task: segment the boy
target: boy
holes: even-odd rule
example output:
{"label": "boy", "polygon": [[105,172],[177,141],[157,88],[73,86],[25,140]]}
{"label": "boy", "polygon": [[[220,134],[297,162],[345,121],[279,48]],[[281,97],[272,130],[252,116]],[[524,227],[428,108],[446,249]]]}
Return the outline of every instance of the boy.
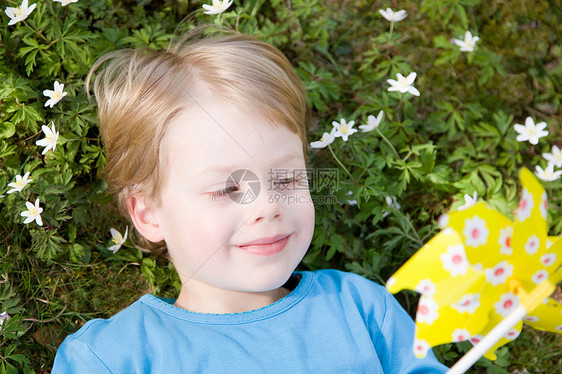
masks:
{"label": "boy", "polygon": [[[103,175],[121,210],[131,219],[145,246],[158,255],[166,255],[174,265],[183,284],[177,300],[165,300],[148,294],[108,320],[94,319],[64,341],[55,358],[53,373],[223,373],[227,372],[276,373],[432,373],[446,370],[430,353],[423,361],[414,357],[412,348],[414,323],[385,289],[359,276],[337,271],[293,272],[309,247],[314,227],[314,210],[308,188],[291,188],[306,185],[297,172],[305,169],[306,136],[310,115],[303,86],[286,58],[275,47],[240,34],[200,40],[192,44],[180,43],[166,51],[117,51],[101,59],[91,72],[106,64],[94,81],[102,136],[107,150],[107,165]],[[290,199],[270,199],[275,194],[286,194]],[[271,173],[280,169],[287,173]]]}

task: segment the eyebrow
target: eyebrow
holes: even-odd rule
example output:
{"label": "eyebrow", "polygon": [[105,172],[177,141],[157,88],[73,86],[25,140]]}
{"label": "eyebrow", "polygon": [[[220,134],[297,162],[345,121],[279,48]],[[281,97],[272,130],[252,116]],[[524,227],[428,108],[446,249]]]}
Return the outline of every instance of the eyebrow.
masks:
{"label": "eyebrow", "polygon": [[[226,166],[219,166],[213,167],[213,166],[206,168],[197,175],[195,179],[199,178],[203,175],[208,173],[219,174],[229,173],[242,168],[238,165],[230,165]],[[298,153],[291,153],[277,159],[273,161],[272,165],[275,166],[301,157]]]}

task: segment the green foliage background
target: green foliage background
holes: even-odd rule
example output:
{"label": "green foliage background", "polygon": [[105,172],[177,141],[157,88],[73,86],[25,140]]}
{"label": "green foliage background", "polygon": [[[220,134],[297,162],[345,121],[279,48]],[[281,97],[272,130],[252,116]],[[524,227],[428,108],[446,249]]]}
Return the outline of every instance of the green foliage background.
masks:
{"label": "green foliage background", "polygon": [[[196,12],[183,28],[203,23],[225,24],[278,46],[290,58],[307,88],[313,111],[312,142],[331,129],[331,122],[343,118],[365,124],[368,115],[384,111],[380,132],[356,133],[346,143],[339,139],[331,145],[339,164],[328,149],[310,151],[311,166],[339,168],[339,188],[313,191],[319,196],[334,194],[344,204],[317,204],[317,229],[302,269],[337,268],[352,271],[382,283],[437,231],[436,219],[450,207],[464,204],[463,195],[474,193],[510,217],[518,201],[517,169],[547,165],[541,154],[562,143],[560,100],[562,96],[562,1],[489,0],[382,1],[352,0],[236,1],[229,11],[216,17],[202,14],[201,1],[83,0],[64,7],[50,0],[36,0],[37,8],[25,21],[7,27],[8,17],[2,12],[0,34],[0,175],[0,203],[0,310],[11,314],[0,334],[0,372],[49,372],[56,349],[64,337],[92,318],[111,316],[147,291],[172,298],[180,287],[171,265],[141,252],[128,244],[115,254],[109,251],[111,226],[123,232],[126,224],[118,215],[97,174],[106,162],[96,126],[95,105],[86,97],[84,78],[95,60],[105,52],[124,47],[164,48],[183,17]],[[562,366],[561,336],[526,329],[514,343],[500,349],[497,362],[480,359],[473,372],[504,373],[554,372]],[[535,146],[515,141],[514,123],[523,123],[526,116],[548,123],[549,136]],[[561,180],[545,184],[551,204],[549,209],[550,235],[562,235]],[[387,92],[387,79],[415,71],[418,75],[415,84],[422,96]],[[44,137],[40,126],[53,121],[60,135],[56,150],[43,156],[35,141]],[[44,225],[22,224],[25,202],[40,198]],[[438,358],[449,366],[471,347],[463,343],[435,348]],[[43,89],[52,89],[55,79],[64,84],[68,95],[52,109],[44,107]],[[452,37],[461,39],[467,29],[481,38],[474,53],[462,53],[451,42]],[[388,6],[408,11],[408,18],[395,24],[390,36],[389,25],[377,11]],[[7,195],[8,183],[30,170],[33,182],[21,192]],[[414,313],[417,297],[411,292],[397,296],[410,313]],[[396,197],[402,209],[391,209],[385,201],[386,196]],[[1,8],[20,5],[20,1],[0,1]],[[355,207],[344,202],[352,199],[359,201]]]}

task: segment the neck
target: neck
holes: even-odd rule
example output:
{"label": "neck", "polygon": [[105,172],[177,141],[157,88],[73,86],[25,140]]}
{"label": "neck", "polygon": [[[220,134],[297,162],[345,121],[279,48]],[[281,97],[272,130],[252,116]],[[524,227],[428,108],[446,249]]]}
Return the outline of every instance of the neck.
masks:
{"label": "neck", "polygon": [[262,292],[244,292],[220,289],[207,285],[202,284],[192,279],[189,286],[183,285],[179,295],[174,305],[180,308],[199,313],[213,313],[217,314],[238,313],[246,312],[264,307],[273,303],[288,295],[290,291],[282,287],[273,290]]}

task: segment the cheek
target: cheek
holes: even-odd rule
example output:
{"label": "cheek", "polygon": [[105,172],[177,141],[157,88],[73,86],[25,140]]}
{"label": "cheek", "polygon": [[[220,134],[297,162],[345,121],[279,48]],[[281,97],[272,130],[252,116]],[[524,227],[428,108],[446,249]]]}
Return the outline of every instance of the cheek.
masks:
{"label": "cheek", "polygon": [[303,193],[299,195],[299,199],[304,199],[308,202],[291,205],[290,204],[288,208],[291,213],[291,216],[293,220],[301,230],[303,234],[303,240],[305,237],[311,240],[314,229],[315,221],[315,210],[309,193]]}
{"label": "cheek", "polygon": [[209,207],[198,209],[194,207],[190,214],[186,214],[185,218],[180,226],[176,228],[177,234],[192,242],[206,242],[210,243],[223,242],[231,236],[236,227],[236,221],[234,218],[238,216],[232,210],[226,209],[214,209]]}
{"label": "cheek", "polygon": [[176,222],[173,227],[170,227],[169,233],[168,248],[172,261],[178,270],[183,273],[191,273],[204,264],[213,258],[219,261],[228,255],[228,251],[222,250],[230,243],[230,239],[236,229],[235,222],[232,218],[228,219],[228,213],[214,214],[214,209],[194,209],[195,214],[186,214],[184,218],[181,222]]}
{"label": "cheek", "polygon": [[314,206],[311,202],[308,206],[306,214],[306,222],[309,232],[310,232],[309,241],[312,239],[312,235],[315,227],[315,211]]}
{"label": "cheek", "polygon": [[184,203],[178,201],[176,205],[168,205],[167,209],[163,210],[160,215],[162,224],[162,229],[166,238],[166,242],[171,252],[186,251],[192,251],[192,248],[197,248],[196,252],[204,252],[207,247],[212,248],[216,247],[218,242],[223,243],[228,235],[228,216],[229,214],[227,210],[212,209],[207,206],[202,206],[196,200],[192,200]]}

